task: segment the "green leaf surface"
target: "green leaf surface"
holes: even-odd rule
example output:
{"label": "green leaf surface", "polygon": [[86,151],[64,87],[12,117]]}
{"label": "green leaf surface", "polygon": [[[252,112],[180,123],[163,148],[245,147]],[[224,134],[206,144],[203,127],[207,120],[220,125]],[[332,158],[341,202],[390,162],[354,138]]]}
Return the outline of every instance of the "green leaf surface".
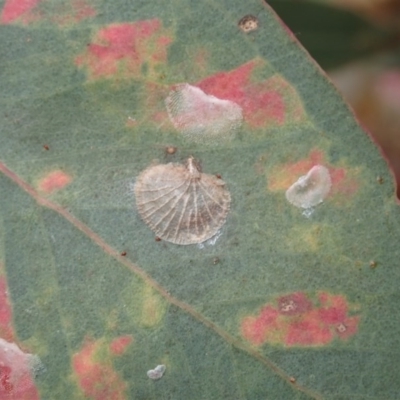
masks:
{"label": "green leaf surface", "polygon": [[[384,160],[328,80],[266,4],[260,0],[170,1],[10,1],[2,3],[0,57],[1,68],[0,203],[1,274],[0,355],[2,362],[0,394],[22,399],[336,399],[400,399],[399,348],[400,318],[397,310],[399,270],[399,213],[391,175]],[[133,188],[139,174],[154,164],[183,163],[193,156],[205,174],[222,176],[231,197],[230,211],[216,238],[199,244],[181,245],[157,239],[137,210]],[[331,187],[320,203],[304,211],[289,202],[285,195],[287,189],[316,165],[328,170]],[[179,89],[178,109],[168,114],[166,99]],[[164,364],[167,371],[159,380],[151,380],[146,372]],[[254,29],[245,33],[238,22],[250,14]],[[229,120],[227,112],[239,106],[243,121]],[[5,359],[6,350],[18,354],[19,363]],[[33,354],[41,359],[30,373]],[[195,114],[185,106],[193,100]]]}

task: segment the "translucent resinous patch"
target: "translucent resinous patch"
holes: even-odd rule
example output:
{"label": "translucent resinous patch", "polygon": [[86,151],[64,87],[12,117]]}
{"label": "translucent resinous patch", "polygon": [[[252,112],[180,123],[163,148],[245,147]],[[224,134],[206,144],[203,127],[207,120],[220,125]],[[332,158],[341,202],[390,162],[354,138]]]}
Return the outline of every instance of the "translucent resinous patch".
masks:
{"label": "translucent resinous patch", "polygon": [[156,380],[160,379],[163,375],[166,369],[166,366],[162,364],[163,365],[157,365],[155,368],[148,371],[147,372],[147,376],[151,379]]}
{"label": "translucent resinous patch", "polygon": [[317,205],[325,199],[331,188],[332,183],[329,171],[327,168],[321,165],[314,165],[307,174],[300,177],[296,182],[292,184],[286,192],[286,199],[292,204],[300,208],[308,209]]}
{"label": "translucent resinous patch", "polygon": [[220,99],[212,95],[208,95],[199,88],[186,83],[177,85],[170,92],[165,102],[169,117],[175,128],[190,140],[197,142],[204,142],[211,141],[214,143],[229,140],[233,138],[236,132],[240,128],[243,119],[242,108],[233,101]]}
{"label": "translucent resinous patch", "polygon": [[189,158],[185,165],[174,163],[154,165],[144,170],[138,177],[134,187],[137,208],[140,215],[143,220],[159,238],[177,244],[185,245],[201,243],[214,236],[225,222],[229,211],[231,198],[229,192],[225,187],[225,182],[217,176],[202,173],[193,158]]}

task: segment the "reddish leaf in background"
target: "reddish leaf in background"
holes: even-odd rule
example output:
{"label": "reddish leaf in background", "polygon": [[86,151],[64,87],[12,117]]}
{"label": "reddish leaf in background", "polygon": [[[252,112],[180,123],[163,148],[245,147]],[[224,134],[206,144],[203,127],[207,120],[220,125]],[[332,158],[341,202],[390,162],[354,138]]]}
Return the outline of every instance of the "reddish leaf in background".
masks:
{"label": "reddish leaf in background", "polygon": [[101,352],[104,342],[100,340],[96,341],[87,340],[82,349],[73,356],[72,364],[79,383],[79,385],[85,396],[95,400],[125,400],[126,384],[115,371],[110,362],[96,359],[97,354]]}
{"label": "reddish leaf in background", "polygon": [[277,307],[270,303],[263,307],[258,315],[245,317],[241,324],[241,332],[243,337],[254,345],[261,345],[265,343],[279,343],[289,346],[317,346],[326,345],[336,338],[345,340],[357,333],[360,318],[356,315],[352,317],[348,315],[350,307],[345,297],[341,295],[336,295],[326,292],[318,293],[318,302],[312,302],[304,292],[297,292],[277,298]]}
{"label": "reddish leaf in background", "polygon": [[87,67],[91,78],[95,79],[112,77],[119,72],[126,77],[132,76],[139,78],[142,74],[142,64],[147,63],[150,71],[152,71],[156,65],[166,62],[167,56],[167,46],[171,43],[172,39],[163,31],[161,21],[157,19],[153,19],[131,23],[113,24],[99,30],[95,36],[93,42],[88,45],[86,52],[78,56],[75,60],[77,65]]}
{"label": "reddish leaf in background", "polygon": [[270,78],[260,82],[252,80],[252,73],[264,63],[260,60],[253,60],[231,71],[225,72],[221,72],[206,78],[195,84],[207,94],[212,95],[220,99],[233,101],[243,108],[244,119],[252,128],[261,128],[272,125],[281,125],[291,120],[297,121],[304,117],[304,113],[301,102],[294,89],[279,75],[275,75]]}
{"label": "reddish leaf in background", "polygon": [[19,18],[23,16],[27,17],[29,12],[41,1],[39,0],[6,0],[1,15],[0,20],[2,24],[8,24],[13,22]]}
{"label": "reddish leaf in background", "polygon": [[38,189],[43,192],[50,194],[65,187],[72,181],[72,177],[64,172],[60,170],[56,170],[49,173],[45,176],[41,178],[38,184]]}
{"label": "reddish leaf in background", "polygon": [[[39,397],[32,374],[32,368],[40,363],[39,359],[28,353],[23,352],[14,341],[15,335],[12,324],[12,309],[8,294],[7,282],[5,276],[1,275],[0,278],[0,399],[15,400],[39,400]],[[0,275],[4,273],[4,267],[0,263]]]}
{"label": "reddish leaf in background", "polygon": [[358,183],[354,178],[349,176],[349,171],[343,168],[334,167],[327,162],[324,153],[319,150],[315,149],[310,152],[309,156],[294,163],[289,163],[281,165],[275,166],[272,171],[268,173],[268,189],[273,192],[286,190],[301,176],[305,175],[315,165],[325,165],[329,170],[332,182],[332,187],[328,197],[339,193],[349,196],[355,194],[358,189]]}

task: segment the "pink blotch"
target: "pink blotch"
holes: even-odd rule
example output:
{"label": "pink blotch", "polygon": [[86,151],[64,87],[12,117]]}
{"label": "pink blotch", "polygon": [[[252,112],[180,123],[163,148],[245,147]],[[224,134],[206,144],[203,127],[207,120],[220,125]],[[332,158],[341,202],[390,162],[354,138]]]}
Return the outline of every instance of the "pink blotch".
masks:
{"label": "pink blotch", "polygon": [[3,275],[0,279],[0,337],[8,341],[14,341],[14,334],[12,326],[12,312],[11,305],[9,300],[7,283],[5,278]]}
{"label": "pink blotch", "polygon": [[95,400],[126,400],[125,396],[126,384],[109,364],[100,362],[95,359],[96,354],[103,344],[99,341],[96,342],[88,340],[80,351],[73,356],[72,361],[72,365],[77,377],[81,389],[85,396]]}
{"label": "pink blotch", "polygon": [[359,325],[360,320],[360,316],[352,316],[354,317],[349,317],[345,319],[342,323],[336,325],[335,328],[336,334],[340,339],[345,340],[346,340],[357,333]]}
{"label": "pink blotch", "polygon": [[354,179],[348,176],[348,174],[345,169],[341,168],[329,168],[330,173],[332,181],[331,195],[339,194],[347,196],[351,196],[356,193],[359,187],[358,182]]}
{"label": "pink blotch", "polygon": [[84,0],[75,0],[71,2],[74,13],[74,18],[76,22],[78,22],[87,18],[94,17],[97,13],[95,9],[91,6]]}
{"label": "pink blotch", "polygon": [[285,104],[280,92],[269,87],[269,80],[261,82],[251,82],[251,76],[254,69],[260,65],[260,60],[253,60],[229,72],[221,72],[206,78],[196,84],[200,88],[206,93],[221,99],[233,101],[243,108],[244,118],[252,127],[259,128],[272,123],[278,124],[283,124],[285,120]]}
{"label": "pink blotch", "polygon": [[241,328],[242,334],[247,340],[251,342],[255,345],[260,345],[265,342],[267,333],[272,330],[276,330],[276,322],[279,312],[269,305],[268,305],[262,309],[259,316],[257,317],[250,316],[245,318],[242,322]]}
{"label": "pink blotch", "polygon": [[319,319],[324,323],[328,325],[338,324],[344,321],[347,317],[348,307],[346,299],[342,296],[330,296],[325,301],[321,301],[322,307],[318,309],[319,315]]}
{"label": "pink blotch", "polygon": [[132,343],[133,339],[134,338],[130,335],[126,335],[117,338],[112,341],[110,345],[110,350],[113,355],[117,355],[118,356],[123,354],[126,350],[128,346]]}
{"label": "pink blotch", "polygon": [[245,93],[244,89],[249,83],[251,75],[256,66],[260,64],[258,61],[253,60],[229,72],[220,72],[204,79],[196,84],[198,87],[208,94],[211,94],[218,98],[230,100],[242,106],[245,99]]}
{"label": "pink blotch", "polygon": [[358,184],[356,180],[348,176],[348,172],[343,168],[331,166],[327,163],[325,155],[321,150],[313,149],[307,158],[298,161],[294,163],[280,165],[273,170],[269,175],[268,180],[268,188],[272,191],[281,191],[286,190],[301,176],[306,175],[311,168],[316,165],[323,165],[327,167],[329,171],[332,183],[332,186],[328,196],[334,196],[338,194],[346,196],[350,196],[356,193],[358,189]]}
{"label": "pink blotch", "polygon": [[298,320],[294,319],[289,325],[288,332],[284,342],[288,346],[316,346],[325,345],[332,341],[334,337],[329,327],[325,325],[318,319],[318,315],[314,312],[310,312]]}
{"label": "pink blotch", "polygon": [[56,170],[51,172],[44,177],[40,180],[38,186],[39,190],[48,194],[49,194],[64,188],[66,186],[72,181],[72,177],[64,172],[60,170]]}
{"label": "pink blotch", "polygon": [[309,156],[305,159],[300,160],[295,163],[280,165],[273,170],[271,174],[269,174],[268,185],[269,190],[274,191],[286,190],[301,176],[306,174],[314,165],[323,164],[324,162],[324,155],[321,151],[317,150],[312,150]]}
{"label": "pink blotch", "polygon": [[6,0],[6,1],[1,14],[0,21],[3,24],[8,24],[13,22],[17,19],[29,13],[41,0]]}
{"label": "pink blotch", "polygon": [[264,343],[265,339],[265,331],[264,327],[259,325],[257,318],[253,317],[247,317],[242,321],[241,328],[241,333],[244,338],[248,341],[255,345],[260,345]]}
{"label": "pink blotch", "polygon": [[241,329],[243,337],[250,342],[257,346],[263,344],[266,340],[268,336],[274,335],[278,328],[277,323],[277,317],[279,316],[279,312],[269,305],[268,305],[262,309],[258,317],[246,317],[242,322]]}
{"label": "pink blotch", "polygon": [[39,400],[40,398],[32,376],[32,367],[35,362],[39,362],[38,360],[34,360],[34,356],[28,353],[24,353],[15,343],[8,342],[0,338],[0,398],[6,400],[6,399],[15,400]]}
{"label": "pink blotch", "polygon": [[258,316],[248,316],[243,319],[241,326],[242,337],[258,347],[264,343],[281,343],[287,346],[319,346],[328,344],[336,337],[342,340],[346,340],[358,331],[360,316],[348,316],[349,306],[344,296],[331,294],[327,292],[318,293],[319,304],[313,304],[303,292],[296,292],[277,299],[278,307],[274,308],[271,304],[267,304],[260,312]]}
{"label": "pink blotch", "polygon": [[113,24],[99,30],[94,39],[93,43],[89,44],[86,52],[75,59],[76,64],[80,66],[85,66],[88,68],[92,78],[110,77],[121,71],[128,75],[137,76],[141,76],[141,67],[144,62],[157,63],[166,62],[167,54],[166,47],[171,43],[172,39],[163,34],[160,19],[153,19],[131,23]]}
{"label": "pink blotch", "polygon": [[50,19],[52,22],[56,23],[61,26],[64,26],[70,24],[78,23],[83,20],[94,16],[97,14],[96,10],[85,0],[73,0],[69,2],[66,2],[54,10]]}
{"label": "pink blotch", "polygon": [[312,308],[312,304],[310,300],[309,300],[304,292],[297,292],[278,298],[278,304],[279,312],[284,315],[295,315],[304,313]]}

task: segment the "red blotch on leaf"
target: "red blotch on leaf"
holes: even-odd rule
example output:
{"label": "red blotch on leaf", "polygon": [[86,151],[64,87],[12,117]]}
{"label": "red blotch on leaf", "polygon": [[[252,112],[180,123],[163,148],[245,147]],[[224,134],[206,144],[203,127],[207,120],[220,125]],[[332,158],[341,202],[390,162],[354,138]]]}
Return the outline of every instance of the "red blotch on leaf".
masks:
{"label": "red blotch on leaf", "polygon": [[60,170],[56,170],[51,172],[42,178],[39,182],[38,186],[39,190],[48,194],[52,193],[65,187],[72,181],[72,177],[64,172]]}
{"label": "red blotch on leaf", "polygon": [[14,343],[10,343],[0,338],[0,399],[21,400],[39,400],[39,395],[32,376],[32,368],[40,361],[30,354],[24,352]]}
{"label": "red blotch on leaf", "polygon": [[40,361],[34,356],[28,353],[23,352],[14,341],[15,336],[12,324],[12,311],[11,304],[8,293],[7,281],[4,275],[4,267],[0,262],[0,359],[0,399],[15,400],[39,400],[39,396],[32,375],[32,370]]}
{"label": "red blotch on leaf", "polygon": [[288,346],[316,346],[325,345],[332,341],[334,337],[334,335],[329,325],[327,325],[320,321],[314,310],[314,311],[307,313],[297,320],[294,320],[288,324],[285,340],[285,344]]}
{"label": "red blotch on leaf", "polygon": [[0,337],[8,341],[14,340],[14,334],[12,326],[12,311],[8,296],[7,283],[5,277],[1,275],[0,280]]}
{"label": "red blotch on leaf", "polygon": [[74,0],[76,1],[72,1],[72,7],[74,11],[74,19],[78,22],[82,20],[90,17],[94,17],[97,13],[95,9],[89,5],[86,1],[82,0]]}
{"label": "red blotch on leaf", "polygon": [[278,299],[278,307],[281,314],[288,315],[292,315],[301,314],[311,309],[312,307],[312,303],[303,292],[296,292],[279,298]]}
{"label": "red blotch on leaf", "polygon": [[132,336],[130,335],[126,335],[117,338],[112,341],[110,345],[110,350],[113,355],[122,355],[126,350],[133,340]]}
{"label": "red blotch on leaf", "polygon": [[60,25],[65,25],[71,23],[77,23],[86,18],[96,15],[96,10],[87,3],[86,0],[79,0],[65,1],[59,4],[55,5],[51,12],[47,12],[44,10],[35,10],[35,6],[42,0],[7,0],[2,12],[0,19],[1,23],[6,24],[12,23],[16,21],[20,21],[24,23],[30,23],[36,21],[44,20],[56,23]]}
{"label": "red blotch on leaf", "polygon": [[319,301],[312,302],[304,292],[296,292],[277,299],[277,308],[271,303],[262,308],[259,314],[255,316],[248,316],[243,319],[241,325],[242,336],[251,343],[258,346],[264,343],[279,343],[289,346],[319,346],[328,344],[335,338],[345,340],[354,335],[358,330],[359,316],[349,316],[349,305],[345,297],[340,295],[333,295],[327,292],[321,292],[318,297]]}
{"label": "red blotch on leaf", "polygon": [[281,77],[277,75],[263,81],[255,81],[252,76],[254,71],[263,65],[261,60],[253,60],[231,71],[218,73],[202,80],[195,85],[202,89],[206,94],[213,95],[219,99],[230,100],[238,104],[243,109],[244,119],[252,128],[261,128],[272,125],[282,125],[289,119],[297,120],[303,117],[303,113],[301,102],[294,89]]}
{"label": "red blotch on leaf", "polygon": [[2,24],[8,24],[13,22],[19,18],[23,16],[27,16],[27,15],[41,0],[6,0],[1,15],[0,20]]}
{"label": "red blotch on leaf", "polygon": [[85,0],[73,0],[71,1],[65,1],[56,6],[51,14],[46,16],[41,16],[42,19],[47,19],[61,26],[78,23],[83,20],[94,16],[97,14],[96,10]]}
{"label": "red blotch on leaf", "polygon": [[87,51],[83,54],[77,57],[75,61],[78,66],[87,66],[91,79],[106,78],[113,77],[116,73],[121,73],[125,76],[141,77],[142,71],[142,64],[147,63],[150,70],[154,69],[156,65],[166,62],[167,54],[167,46],[172,40],[163,30],[160,20],[155,19],[130,23],[114,24],[101,29],[97,32],[92,43],[88,45]]}
{"label": "red blotch on leaf", "polygon": [[257,317],[250,316],[245,318],[242,322],[242,336],[246,338],[249,341],[256,345],[259,345],[266,341],[266,337],[267,331],[276,326],[277,317],[279,316],[279,311],[268,305],[262,309],[259,316]]}
{"label": "red blotch on leaf", "polygon": [[74,355],[72,360],[73,368],[77,376],[80,388],[86,397],[96,400],[126,400],[125,394],[126,386],[125,382],[118,375],[113,368],[111,362],[106,360],[103,362],[96,359],[97,354],[100,352],[103,345],[103,341],[92,341],[88,340],[80,351]]}

